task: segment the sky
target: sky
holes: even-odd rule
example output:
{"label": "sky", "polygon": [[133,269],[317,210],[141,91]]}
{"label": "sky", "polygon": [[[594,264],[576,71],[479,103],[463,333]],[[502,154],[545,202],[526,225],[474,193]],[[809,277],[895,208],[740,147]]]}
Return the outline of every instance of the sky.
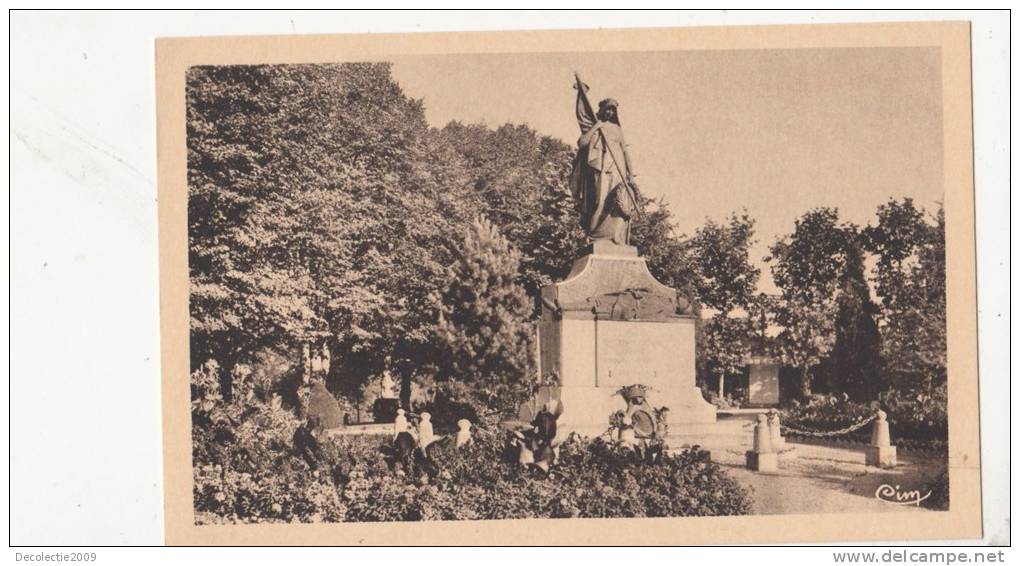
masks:
{"label": "sky", "polygon": [[913,197],[918,205],[934,212],[943,196],[941,56],[938,48],[796,49],[589,53],[428,55],[395,57],[392,73],[407,95],[424,101],[428,123],[439,128],[452,120],[498,126],[507,123],[523,124],[575,146],[579,132],[574,113],[573,72],[578,72],[589,87],[592,103],[610,96],[619,102],[620,119],[643,193],[666,200],[681,233],[691,234],[709,218],[720,221],[744,209],[757,221],[752,259],[762,270],[759,291],[776,292],[763,258],[776,238],[792,232],[796,218],[814,206],[838,207],[842,219],[865,225],[873,221],[876,207],[892,198]]}

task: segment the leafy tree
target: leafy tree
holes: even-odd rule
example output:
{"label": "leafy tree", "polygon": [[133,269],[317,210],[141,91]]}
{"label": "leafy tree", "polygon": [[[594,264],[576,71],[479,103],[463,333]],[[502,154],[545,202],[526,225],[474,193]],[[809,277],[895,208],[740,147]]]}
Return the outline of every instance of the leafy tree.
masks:
{"label": "leafy tree", "polygon": [[495,225],[480,216],[472,223],[464,240],[462,253],[457,257],[449,273],[444,291],[432,295],[437,316],[435,340],[439,354],[440,379],[463,383],[472,383],[489,392],[489,399],[496,399],[524,384],[531,370],[533,350],[533,327],[529,321],[533,308],[532,303],[522,287],[515,282],[520,264],[520,255],[499,232]]}
{"label": "leafy tree", "polygon": [[700,345],[704,353],[703,365],[707,373],[716,376],[718,381],[718,391],[721,398],[725,393],[725,378],[729,375],[739,374],[745,365],[751,353],[749,338],[751,331],[750,321],[746,318],[738,318],[730,317],[717,313],[705,323],[700,336],[701,340]]}
{"label": "leafy tree", "polygon": [[841,275],[846,271],[848,241],[855,238],[856,227],[839,223],[838,210],[831,208],[817,208],[807,212],[796,221],[794,232],[777,240],[770,248],[771,256],[765,259],[771,263],[773,279],[782,292],[776,304],[775,321],[784,329],[777,338],[777,346],[783,363],[799,369],[801,377],[801,394],[806,397],[811,394],[812,386],[811,368],[827,357],[835,338],[833,321],[836,309],[835,299]]}
{"label": "leafy tree", "polygon": [[689,245],[690,255],[697,273],[694,282],[701,305],[715,310],[711,319],[705,322],[701,330],[699,355],[703,372],[718,377],[718,393],[723,396],[725,376],[741,372],[751,354],[753,327],[750,320],[736,311],[748,312],[753,301],[753,293],[761,271],[750,262],[749,250],[754,243],[754,220],[745,213],[731,215],[726,225],[709,220],[696,232]]}
{"label": "leafy tree", "polygon": [[878,223],[864,230],[866,249],[878,257],[873,273],[882,307],[880,320],[883,342],[883,355],[887,370],[908,389],[920,386],[928,390],[945,382],[946,372],[946,333],[944,212],[941,207],[932,218],[926,219],[924,214],[908,197],[901,201],[891,200],[877,209]]}
{"label": "leafy tree", "polygon": [[270,180],[273,161],[266,156],[275,145],[270,133],[281,126],[279,122],[288,93],[282,90],[280,98],[255,95],[259,90],[282,75],[261,67],[193,67],[188,75],[189,264],[191,272],[192,366],[197,367],[210,358],[219,359],[228,375],[239,357],[259,346],[287,336],[301,335],[318,322],[311,308],[306,273],[293,273],[288,266],[291,230],[279,230],[284,223],[296,221],[286,214],[288,204],[284,191],[290,187]]}
{"label": "leafy tree", "polygon": [[[702,286],[693,244],[677,232],[669,205],[664,199],[652,200],[638,193],[637,196],[644,214],[633,219],[631,230],[631,244],[636,246],[640,255],[645,258],[651,273],[657,280],[685,294],[691,302],[695,304],[695,311],[699,310],[699,290]],[[570,220],[576,225],[578,219],[573,215]]]}
{"label": "leafy tree", "polygon": [[870,297],[870,292],[864,274],[863,253],[854,238],[848,242],[845,273],[841,276],[835,319],[835,338],[830,360],[834,381],[832,385],[845,392],[855,401],[874,400],[884,388],[881,353],[881,338],[875,318],[878,310]]}
{"label": "leafy tree", "polygon": [[774,281],[785,295],[797,295],[804,299],[810,300],[812,296],[833,297],[840,277],[845,270],[847,241],[856,230],[852,225],[840,224],[837,210],[833,208],[817,208],[809,211],[796,220],[793,233],[776,241],[770,249],[772,265],[771,269]]}
{"label": "leafy tree", "polygon": [[747,309],[752,301],[760,270],[750,262],[749,249],[754,243],[754,220],[745,212],[740,215],[732,214],[725,225],[709,220],[697,231],[691,243],[699,275],[697,279],[698,295],[703,305],[727,315],[736,309]]}
{"label": "leafy tree", "polygon": [[775,341],[777,355],[784,364],[797,369],[800,375],[801,396],[806,398],[812,395],[812,380],[811,369],[823,361],[831,350],[835,336],[832,311],[833,303],[827,298],[805,299],[803,295],[795,294],[784,294],[775,301],[773,315],[775,323],[782,329]]}
{"label": "leafy tree", "polygon": [[462,157],[467,175],[467,184],[487,215],[521,254],[521,265],[518,280],[532,297],[537,297],[540,287],[565,277],[584,240],[573,213],[573,199],[567,185],[574,150],[558,140],[539,134],[527,126],[507,124],[492,130],[481,124],[465,125],[454,120],[437,133],[437,139]]}
{"label": "leafy tree", "polygon": [[427,339],[430,325],[425,309],[429,295],[441,285],[455,245],[456,230],[477,207],[465,192],[467,176],[457,153],[432,142],[421,103],[407,98],[392,79],[387,64],[192,67],[188,77],[189,219],[193,366],[211,357],[220,360],[226,370],[264,344],[280,347],[325,339],[338,363],[331,366],[352,375],[331,375],[331,382],[362,379],[393,352],[404,368],[417,365],[412,356]]}

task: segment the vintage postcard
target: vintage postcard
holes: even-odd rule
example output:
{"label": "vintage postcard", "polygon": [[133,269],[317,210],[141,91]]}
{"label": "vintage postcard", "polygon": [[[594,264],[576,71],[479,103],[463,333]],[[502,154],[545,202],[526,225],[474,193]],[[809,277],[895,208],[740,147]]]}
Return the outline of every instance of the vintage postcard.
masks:
{"label": "vintage postcard", "polygon": [[341,36],[166,38],[156,41],[166,535],[168,544],[466,544],[561,545],[732,544],[973,538],[981,535],[969,26],[964,22]]}

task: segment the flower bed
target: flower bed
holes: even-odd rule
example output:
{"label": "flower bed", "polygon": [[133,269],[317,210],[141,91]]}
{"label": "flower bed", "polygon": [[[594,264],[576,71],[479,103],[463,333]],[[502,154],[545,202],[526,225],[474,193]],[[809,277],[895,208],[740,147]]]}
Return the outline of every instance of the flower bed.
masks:
{"label": "flower bed", "polygon": [[632,452],[605,441],[573,438],[561,445],[560,461],[550,476],[509,463],[503,433],[479,430],[472,443],[462,449],[443,444],[434,459],[439,465],[433,469],[415,464],[408,474],[392,460],[388,438],[351,436],[334,438],[309,436],[285,410],[269,409],[247,417],[234,434],[226,434],[225,425],[196,431],[194,504],[198,523],[388,521],[544,518],[557,517],[651,517],[749,514],[750,494],[698,449],[667,456],[654,466],[638,463]]}

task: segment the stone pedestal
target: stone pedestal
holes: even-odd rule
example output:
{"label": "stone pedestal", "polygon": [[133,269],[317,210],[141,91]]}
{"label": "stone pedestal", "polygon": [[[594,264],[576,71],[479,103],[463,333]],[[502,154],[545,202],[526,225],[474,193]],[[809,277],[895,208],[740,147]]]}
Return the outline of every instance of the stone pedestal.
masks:
{"label": "stone pedestal", "polygon": [[891,445],[889,426],[886,413],[880,410],[876,413],[876,418],[873,424],[870,447],[869,445],[866,450],[866,465],[887,468],[891,468],[896,466],[896,447]]}
{"label": "stone pedestal", "polygon": [[685,299],[678,297],[676,291],[656,281],[634,247],[597,242],[574,265],[566,280],[542,288],[542,316],[538,327],[541,375],[556,374],[560,383],[556,394],[563,406],[558,428],[593,435],[602,434],[608,427],[611,413],[626,408],[625,400],[616,393],[622,387],[640,383],[648,388],[648,400],[655,407],[668,407],[671,433],[680,432],[687,423],[715,423],[715,406],[705,401],[695,383],[695,320]]}

